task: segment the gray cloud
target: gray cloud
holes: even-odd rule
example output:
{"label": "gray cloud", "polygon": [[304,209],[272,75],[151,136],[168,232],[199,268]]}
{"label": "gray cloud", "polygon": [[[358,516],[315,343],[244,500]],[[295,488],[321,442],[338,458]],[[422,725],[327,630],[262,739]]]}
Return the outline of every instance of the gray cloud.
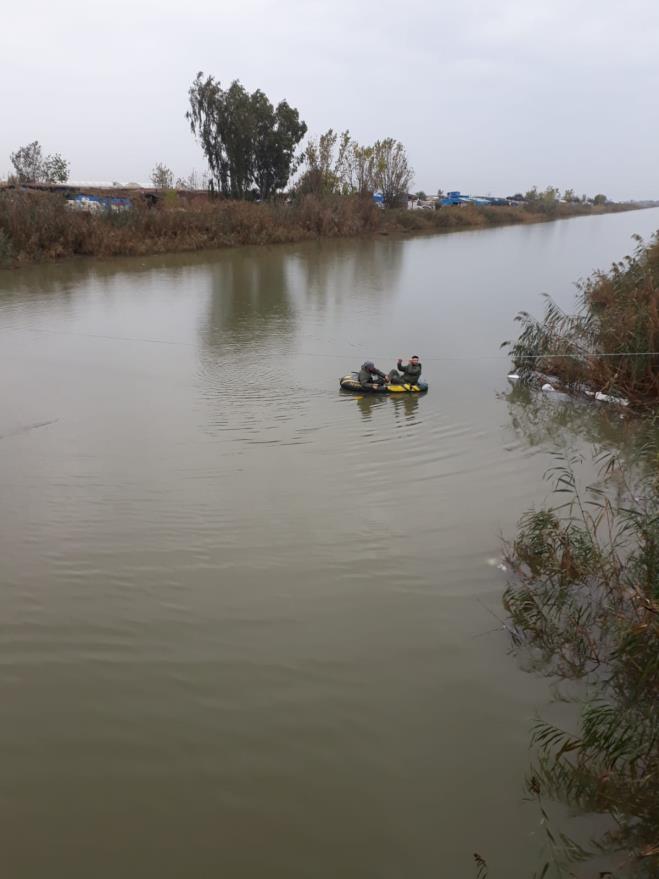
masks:
{"label": "gray cloud", "polygon": [[659,92],[659,4],[654,0],[525,0],[468,0],[461,2],[312,2],[253,0],[232,3],[128,0],[102,4],[65,0],[56,4],[27,0],[4,13],[0,44],[2,123],[0,130],[0,172],[9,168],[9,153],[21,144],[38,138],[47,152],[60,151],[70,159],[75,179],[145,180],[156,161],[165,161],[180,175],[205,166],[184,119],[189,84],[199,69],[228,82],[237,77],[250,89],[262,87],[274,101],[285,97],[298,108],[312,131],[349,128],[361,142],[392,134],[406,144],[416,175],[416,186],[432,191],[438,187],[497,193],[550,184],[619,197],[659,197],[655,152],[659,131],[656,96]]}

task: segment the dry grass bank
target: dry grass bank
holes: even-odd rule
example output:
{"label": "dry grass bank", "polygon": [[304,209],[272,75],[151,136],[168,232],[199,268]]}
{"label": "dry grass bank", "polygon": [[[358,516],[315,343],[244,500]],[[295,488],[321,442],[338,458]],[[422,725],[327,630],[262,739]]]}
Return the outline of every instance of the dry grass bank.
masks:
{"label": "dry grass bank", "polygon": [[158,207],[150,207],[137,195],[133,210],[117,213],[103,212],[92,214],[69,210],[61,194],[37,192],[0,191],[0,266],[9,267],[78,255],[103,257],[141,255],[245,245],[274,244],[332,237],[349,237],[377,233],[435,232],[532,222],[630,208],[624,204],[597,208],[581,205],[557,205],[555,211],[548,213],[529,207],[446,207],[436,211],[380,210],[370,200],[358,197],[300,197],[291,205],[278,202],[261,204],[202,199],[186,202],[172,193]]}

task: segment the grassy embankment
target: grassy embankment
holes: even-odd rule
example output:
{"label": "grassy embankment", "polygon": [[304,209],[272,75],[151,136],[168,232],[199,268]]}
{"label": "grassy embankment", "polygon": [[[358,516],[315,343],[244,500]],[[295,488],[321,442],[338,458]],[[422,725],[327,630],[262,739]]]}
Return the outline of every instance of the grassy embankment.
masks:
{"label": "grassy embankment", "polygon": [[[659,237],[646,245],[639,242],[635,253],[605,273],[597,273],[581,287],[579,314],[566,316],[550,302],[543,322],[522,315],[524,329],[512,352],[520,369],[532,369],[528,357],[543,354],[539,365],[561,377],[567,387],[602,387],[627,396],[647,422],[648,442],[632,462],[609,454],[600,461],[603,468],[599,483],[583,492],[574,473],[578,460],[565,451],[549,474],[558,493],[555,505],[529,512],[520,520],[518,536],[507,547],[507,559],[515,574],[504,596],[514,643],[536,670],[542,670],[556,681],[577,681],[577,724],[568,730],[538,720],[532,735],[537,754],[528,782],[529,793],[541,803],[548,853],[542,876],[574,876],[574,863],[598,856],[602,876],[647,877],[659,875],[659,443],[656,423],[659,412],[659,355],[646,353],[659,350]],[[610,829],[584,848],[550,827],[545,809],[546,801],[561,801],[579,814],[598,813],[605,817]]]}
{"label": "grassy embankment", "polygon": [[541,206],[493,207],[460,206],[442,208],[436,211],[380,210],[368,199],[340,196],[318,198],[312,195],[298,197],[291,205],[277,202],[261,204],[201,199],[188,200],[170,192],[157,207],[149,208],[139,195],[134,198],[134,209],[120,213],[90,214],[69,210],[61,194],[5,191],[0,193],[0,266],[8,267],[79,255],[100,257],[140,255],[244,245],[276,244],[332,237],[351,237],[371,234],[428,233],[541,221],[567,217],[631,209],[630,205],[591,206],[578,204],[555,204],[549,212]]}

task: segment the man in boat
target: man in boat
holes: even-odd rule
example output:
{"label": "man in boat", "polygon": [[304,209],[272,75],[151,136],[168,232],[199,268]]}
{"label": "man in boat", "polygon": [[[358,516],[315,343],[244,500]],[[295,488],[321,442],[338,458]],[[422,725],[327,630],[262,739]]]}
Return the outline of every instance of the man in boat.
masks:
{"label": "man in boat", "polygon": [[419,359],[418,355],[413,355],[404,366],[403,361],[400,357],[397,362],[397,369],[392,370],[387,377],[390,384],[407,384],[414,385],[418,384],[422,370],[422,365]]}
{"label": "man in boat", "polygon": [[377,369],[372,361],[367,361],[363,363],[359,372],[358,379],[362,387],[370,389],[377,389],[387,384],[387,375]]}

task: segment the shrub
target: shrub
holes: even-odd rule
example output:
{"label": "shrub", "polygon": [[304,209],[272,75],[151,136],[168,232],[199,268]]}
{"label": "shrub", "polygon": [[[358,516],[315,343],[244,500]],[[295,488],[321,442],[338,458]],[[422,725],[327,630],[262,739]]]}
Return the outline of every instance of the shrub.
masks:
{"label": "shrub", "polygon": [[[538,752],[529,783],[531,795],[562,801],[581,813],[597,812],[614,818],[614,828],[594,842],[593,852],[621,852],[631,875],[652,876],[659,867],[659,646],[659,471],[656,445],[649,446],[641,475],[632,482],[615,460],[607,462],[605,482],[580,493],[574,471],[575,459],[562,457],[549,473],[566,503],[524,515],[517,538],[507,548],[507,558],[516,576],[504,595],[515,647],[533,659],[533,666],[558,680],[579,679],[584,685],[579,690],[580,721],[576,733],[539,720],[535,725],[532,741]],[[565,864],[588,855],[567,837],[547,831],[553,860]]]}
{"label": "shrub", "polygon": [[647,245],[637,236],[635,253],[612,266],[608,272],[598,272],[579,286],[578,308],[575,315],[567,314],[547,297],[544,319],[537,320],[523,311],[515,318],[523,327],[518,339],[510,344],[512,360],[524,379],[530,379],[536,371],[555,374],[569,389],[599,391],[626,398],[638,406],[654,405],[659,399],[659,314],[659,236],[655,235]]}
{"label": "shrub", "polygon": [[353,236],[378,232],[436,232],[515,222],[528,222],[546,218],[541,214],[529,214],[521,208],[483,208],[471,205],[431,211],[398,209],[380,211],[369,196],[329,194],[296,194],[290,204],[278,199],[261,203],[204,197],[192,198],[183,193],[166,192],[156,207],[150,207],[138,191],[132,195],[133,210],[120,212],[106,211],[88,214],[68,209],[63,195],[34,191],[0,190],[0,234],[2,238],[2,261],[14,265],[81,254],[102,256],[146,254],[248,244],[293,242],[321,237]]}
{"label": "shrub", "polygon": [[13,254],[11,242],[8,234],[4,229],[0,229],[0,267],[8,267],[11,263]]}

